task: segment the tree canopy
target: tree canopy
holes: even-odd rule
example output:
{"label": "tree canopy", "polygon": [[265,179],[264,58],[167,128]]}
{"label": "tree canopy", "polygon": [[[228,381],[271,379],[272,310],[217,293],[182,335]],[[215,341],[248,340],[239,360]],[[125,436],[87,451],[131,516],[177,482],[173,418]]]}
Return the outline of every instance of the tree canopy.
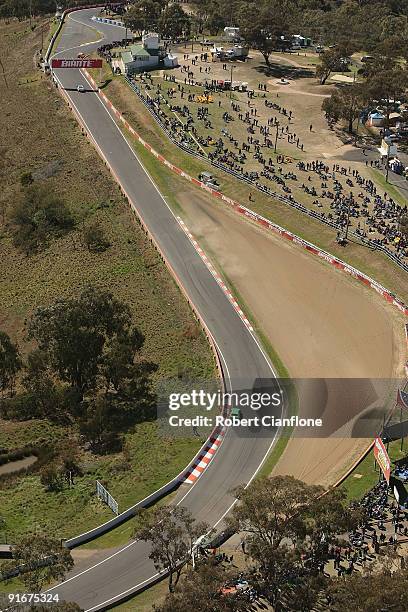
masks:
{"label": "tree canopy", "polygon": [[2,566],[2,573],[19,568],[20,578],[29,593],[40,593],[43,588],[52,581],[61,580],[74,564],[70,551],[61,545],[61,541],[55,537],[49,536],[43,533],[35,533],[25,535],[17,542],[12,546],[13,560],[5,562]]}
{"label": "tree canopy", "polygon": [[[77,424],[93,449],[103,453],[120,444],[122,435],[132,424],[154,416],[155,396],[152,390],[151,374],[157,369],[156,365],[145,360],[142,355],[144,335],[133,323],[130,308],[115,298],[110,292],[94,287],[86,287],[78,296],[62,298],[48,306],[37,308],[28,324],[28,339],[35,342],[35,346],[27,357],[21,381],[24,391],[3,402],[2,411],[7,418],[45,418],[65,424]],[[11,347],[6,343],[9,357],[3,368],[7,374],[9,383],[19,362]],[[52,487],[56,481],[51,473],[43,476]]]}
{"label": "tree canopy", "polygon": [[139,524],[133,536],[137,539],[151,543],[151,550],[149,555],[158,571],[168,570],[169,574],[169,591],[173,592],[179,581],[183,563],[191,557],[194,545],[198,538],[209,531],[209,527],[204,523],[197,523],[189,511],[180,506],[159,508],[152,513],[142,512],[139,516]]}
{"label": "tree canopy", "polygon": [[283,37],[286,37],[292,34],[294,3],[290,0],[261,0],[261,2],[241,4],[236,19],[240,29],[240,34],[251,47],[259,50],[264,57],[266,63],[269,64],[269,59],[272,51],[284,47]]}
{"label": "tree canopy", "polygon": [[172,4],[163,11],[159,19],[158,26],[159,31],[162,36],[173,40],[180,36],[189,34],[191,26],[191,18],[186,13],[180,5],[176,4]]}
{"label": "tree canopy", "polygon": [[139,32],[150,29],[157,30],[159,20],[161,13],[162,7],[160,3],[153,0],[139,0],[130,6],[124,17],[124,21],[128,28]]}
{"label": "tree canopy", "polygon": [[354,121],[359,117],[368,100],[368,96],[365,87],[358,83],[345,86],[335,90],[330,97],[325,99],[322,105],[322,108],[328,119],[334,122],[344,119],[348,125],[348,131],[352,133]]}
{"label": "tree canopy", "polygon": [[13,344],[9,336],[4,332],[0,331],[0,394],[6,391],[13,392],[15,382],[17,375],[21,368],[22,364],[18,348],[15,344]]}
{"label": "tree canopy", "polygon": [[287,605],[289,601],[296,601],[301,596],[310,603],[310,608],[298,608],[303,610],[312,608],[326,582],[324,576],[318,572],[319,565],[325,558],[328,545],[337,541],[337,534],[341,533],[355,525],[355,520],[350,510],[346,506],[344,493],[338,489],[324,493],[323,488],[309,485],[290,476],[277,476],[270,478],[261,478],[253,482],[247,488],[239,487],[233,492],[238,501],[227,521],[232,530],[245,533],[249,555],[255,563],[251,577],[251,581],[273,606]]}

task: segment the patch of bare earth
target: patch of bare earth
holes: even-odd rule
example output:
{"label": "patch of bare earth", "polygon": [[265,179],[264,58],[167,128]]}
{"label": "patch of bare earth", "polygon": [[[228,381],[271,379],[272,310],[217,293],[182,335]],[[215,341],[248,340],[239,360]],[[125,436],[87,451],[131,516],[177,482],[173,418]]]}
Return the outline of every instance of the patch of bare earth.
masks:
{"label": "patch of bare earth", "polygon": [[[249,308],[259,327],[266,335],[293,378],[315,379],[315,388],[310,396],[311,384],[298,384],[301,416],[322,416],[327,439],[301,439],[299,432],[290,440],[273,473],[292,474],[309,482],[333,484],[368,445],[369,439],[349,439],[347,425],[361,410],[360,396],[375,397],[377,380],[402,376],[406,350],[402,315],[375,293],[345,274],[336,270],[318,258],[246,221],[224,207],[211,202],[204,194],[193,198],[180,194],[179,200],[185,210],[187,225],[217,262]],[[347,390],[342,388],[342,379],[355,379]]]}

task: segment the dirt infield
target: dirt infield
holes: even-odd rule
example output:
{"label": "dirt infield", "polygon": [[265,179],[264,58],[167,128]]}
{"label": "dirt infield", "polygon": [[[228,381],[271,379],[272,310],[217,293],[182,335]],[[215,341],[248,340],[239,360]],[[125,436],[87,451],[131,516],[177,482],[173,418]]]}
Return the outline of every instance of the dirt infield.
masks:
{"label": "dirt infield", "polygon": [[[368,398],[366,405],[370,405],[378,397],[375,380],[402,376],[406,350],[403,326],[404,318],[372,291],[358,284],[355,280],[318,259],[312,257],[296,246],[270,234],[223,207],[210,201],[205,194],[195,194],[194,199],[187,193],[178,197],[186,214],[186,223],[207,252],[225,273],[251,311],[259,326],[266,335],[289,371],[292,378],[320,379],[313,383],[314,393],[310,394],[311,384],[298,389],[302,413],[311,416],[322,415],[329,439],[292,439],[275,469],[275,473],[289,473],[308,481],[327,485],[336,481],[368,444],[369,439],[344,439],[353,426],[349,424],[362,407],[358,399],[363,395]],[[338,378],[371,379],[356,382],[346,396],[340,393],[336,381],[322,382],[322,378]],[[322,398],[317,406],[316,397]]]}

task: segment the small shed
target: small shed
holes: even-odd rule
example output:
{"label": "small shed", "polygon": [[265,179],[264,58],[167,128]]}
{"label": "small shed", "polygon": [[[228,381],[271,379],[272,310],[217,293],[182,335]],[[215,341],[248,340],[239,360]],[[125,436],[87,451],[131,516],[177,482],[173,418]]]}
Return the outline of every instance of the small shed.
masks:
{"label": "small shed", "polygon": [[383,126],[385,121],[385,117],[382,113],[378,112],[373,112],[375,113],[370,113],[368,117],[368,125],[372,127],[379,127]]}
{"label": "small shed", "polygon": [[169,53],[169,54],[166,55],[164,59],[164,66],[167,68],[173,68],[178,66],[178,57],[175,55]]}

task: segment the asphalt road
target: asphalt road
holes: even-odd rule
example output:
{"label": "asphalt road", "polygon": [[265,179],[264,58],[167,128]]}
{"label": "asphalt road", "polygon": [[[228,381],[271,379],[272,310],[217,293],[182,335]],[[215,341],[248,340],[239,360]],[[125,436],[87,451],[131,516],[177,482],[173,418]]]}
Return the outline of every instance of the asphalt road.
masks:
{"label": "asphalt road", "polygon": [[[82,93],[75,91],[78,83],[90,90],[90,85],[78,69],[56,70],[56,77],[65,88],[73,104],[87,125],[88,131],[102,151],[177,275],[180,282],[204,320],[217,346],[223,367],[227,390],[236,390],[256,387],[260,380],[276,387],[273,368],[255,336],[248,330],[180,227],[176,219],[145,171],[119,129],[112,115],[95,92],[89,91]],[[223,442],[213,461],[194,485],[183,485],[179,491],[177,502],[188,508],[198,520],[204,520],[214,526],[220,526],[234,500],[229,491],[237,485],[247,483],[253,478],[272,446],[276,435],[275,429],[260,429],[242,438],[235,430],[228,430]],[[87,611],[105,609],[121,596],[143,582],[147,582],[157,573],[148,557],[149,547],[144,543],[132,541],[114,554],[106,557],[82,571],[74,570],[63,583],[53,588],[51,592],[59,594],[61,600],[74,601]],[[89,52],[103,43],[84,45],[102,36],[88,27],[97,28],[108,41],[123,38],[123,29],[93,22],[89,19],[95,12],[95,8],[74,13],[67,18],[57,51],[57,57],[76,58],[79,51]]]}

